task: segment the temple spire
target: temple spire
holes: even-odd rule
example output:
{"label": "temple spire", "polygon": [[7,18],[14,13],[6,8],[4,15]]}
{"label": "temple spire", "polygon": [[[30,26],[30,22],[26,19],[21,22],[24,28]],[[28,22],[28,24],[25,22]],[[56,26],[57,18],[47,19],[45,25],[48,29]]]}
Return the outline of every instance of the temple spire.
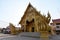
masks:
{"label": "temple spire", "polygon": [[47,16],[48,23],[49,23],[51,19],[51,14],[50,16],[49,10]]}
{"label": "temple spire", "polygon": [[33,9],[33,7],[29,1],[28,7],[32,7]]}

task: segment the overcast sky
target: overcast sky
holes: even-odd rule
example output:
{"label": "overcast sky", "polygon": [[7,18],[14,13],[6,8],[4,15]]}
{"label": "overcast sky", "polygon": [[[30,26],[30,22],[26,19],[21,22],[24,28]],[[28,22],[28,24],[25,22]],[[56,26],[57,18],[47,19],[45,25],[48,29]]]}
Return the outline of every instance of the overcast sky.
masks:
{"label": "overcast sky", "polygon": [[[10,23],[8,22],[10,22],[14,24],[15,25],[17,25],[24,13],[24,12],[26,9],[30,1],[31,4],[31,6],[32,4],[34,8],[35,7],[39,12],[40,10],[42,14],[47,14],[48,10],[50,12],[52,19],[56,19],[60,18],[60,0],[0,0],[0,20],[3,21]],[[3,22],[3,24],[4,24],[4,23]],[[0,25],[1,25],[1,24],[0,23]]]}

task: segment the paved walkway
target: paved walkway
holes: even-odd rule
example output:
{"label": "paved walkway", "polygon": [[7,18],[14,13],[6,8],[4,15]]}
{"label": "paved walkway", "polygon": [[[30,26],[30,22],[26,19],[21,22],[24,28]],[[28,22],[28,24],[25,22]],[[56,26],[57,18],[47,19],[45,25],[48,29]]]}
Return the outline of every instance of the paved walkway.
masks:
{"label": "paved walkway", "polygon": [[16,37],[16,35],[4,34],[0,33],[0,39],[11,37]]}
{"label": "paved walkway", "polygon": [[[17,35],[10,37],[0,38],[0,40],[41,40],[41,38],[39,38],[40,34],[36,32],[32,33],[34,32],[22,32],[24,33],[19,33],[21,34]],[[60,35],[51,35],[49,38],[49,40],[60,40]],[[10,36],[11,36],[11,35],[10,34]],[[32,36],[33,36],[33,37],[32,38]]]}

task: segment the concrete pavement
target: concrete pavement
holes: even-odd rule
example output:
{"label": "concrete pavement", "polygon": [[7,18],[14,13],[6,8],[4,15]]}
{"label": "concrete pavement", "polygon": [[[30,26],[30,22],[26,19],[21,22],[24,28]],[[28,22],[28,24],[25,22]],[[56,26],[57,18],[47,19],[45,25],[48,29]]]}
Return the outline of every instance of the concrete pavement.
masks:
{"label": "concrete pavement", "polygon": [[[16,35],[12,37],[0,38],[0,40],[41,40],[40,36],[39,38],[40,34],[41,33],[33,32],[22,32],[24,33],[20,33],[19,35]],[[60,40],[60,35],[50,35],[49,38],[49,40]],[[33,37],[32,38],[32,36],[33,36]]]}

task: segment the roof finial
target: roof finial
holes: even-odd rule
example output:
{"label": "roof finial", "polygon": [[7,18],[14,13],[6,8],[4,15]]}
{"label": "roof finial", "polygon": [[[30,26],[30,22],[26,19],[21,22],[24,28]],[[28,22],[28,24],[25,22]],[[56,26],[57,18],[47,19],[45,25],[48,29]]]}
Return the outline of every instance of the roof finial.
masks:
{"label": "roof finial", "polygon": [[32,7],[31,3],[29,2],[28,6],[31,6]]}

